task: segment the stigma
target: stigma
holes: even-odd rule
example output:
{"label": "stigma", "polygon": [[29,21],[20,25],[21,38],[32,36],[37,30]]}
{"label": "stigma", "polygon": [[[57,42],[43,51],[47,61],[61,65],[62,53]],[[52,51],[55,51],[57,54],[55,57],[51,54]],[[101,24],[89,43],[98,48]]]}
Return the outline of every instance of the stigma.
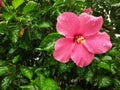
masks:
{"label": "stigma", "polygon": [[86,42],[85,38],[84,37],[80,35],[76,35],[74,38],[74,41],[79,44],[82,44]]}

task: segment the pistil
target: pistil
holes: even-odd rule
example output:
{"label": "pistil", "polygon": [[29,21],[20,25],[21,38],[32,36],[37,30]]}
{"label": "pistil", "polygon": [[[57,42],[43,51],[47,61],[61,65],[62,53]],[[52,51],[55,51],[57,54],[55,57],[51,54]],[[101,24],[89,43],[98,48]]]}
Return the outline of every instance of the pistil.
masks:
{"label": "pistil", "polygon": [[82,44],[86,42],[84,41],[86,41],[84,37],[80,35],[76,35],[74,39],[76,43],[77,42],[78,44]]}

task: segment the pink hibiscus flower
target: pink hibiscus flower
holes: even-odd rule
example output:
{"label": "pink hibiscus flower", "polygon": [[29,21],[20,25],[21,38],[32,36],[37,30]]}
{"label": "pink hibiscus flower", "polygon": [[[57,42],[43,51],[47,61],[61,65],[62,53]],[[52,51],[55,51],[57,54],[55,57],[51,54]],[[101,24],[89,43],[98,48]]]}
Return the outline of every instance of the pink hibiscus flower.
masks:
{"label": "pink hibiscus flower", "polygon": [[0,7],[4,7],[4,5],[2,1],[3,0],[0,0]]}
{"label": "pink hibiscus flower", "polygon": [[84,8],[84,10],[83,11],[88,14],[91,14],[92,13],[92,9],[90,8]]}
{"label": "pink hibiscus flower", "polygon": [[54,55],[53,53],[54,58],[60,62],[67,63],[70,59],[71,58],[76,65],[80,67],[82,67],[86,66],[90,64],[94,58],[94,54],[101,54],[107,52],[112,46],[109,35],[107,33],[103,32],[99,32],[100,28],[101,29],[103,23],[103,19],[100,15],[100,17],[96,17],[88,14],[87,13],[83,13],[78,16],[75,14],[71,12],[64,12],[64,13],[60,15],[57,19],[57,23],[56,26],[58,33],[59,33],[66,37],[61,38],[56,41],[55,46]]}

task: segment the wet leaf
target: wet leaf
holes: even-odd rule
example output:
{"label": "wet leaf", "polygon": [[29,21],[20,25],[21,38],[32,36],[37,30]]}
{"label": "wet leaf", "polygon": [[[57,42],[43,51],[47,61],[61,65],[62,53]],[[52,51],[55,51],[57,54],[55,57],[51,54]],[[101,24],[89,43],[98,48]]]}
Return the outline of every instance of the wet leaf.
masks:
{"label": "wet leaf", "polygon": [[104,61],[108,61],[112,60],[112,57],[110,56],[105,56],[101,59]]}
{"label": "wet leaf", "polygon": [[71,70],[73,68],[74,64],[72,63],[64,64],[66,63],[60,63],[59,66],[59,73],[62,73],[67,72]]}
{"label": "wet leaf", "polygon": [[5,76],[7,77],[3,78],[1,86],[2,88],[2,90],[7,90],[7,89],[10,85],[13,79],[13,76]]}
{"label": "wet leaf", "polygon": [[25,0],[12,0],[12,4],[14,8],[15,9],[16,9],[25,2],[23,1]]}
{"label": "wet leaf", "polygon": [[33,71],[28,68],[28,67],[23,66],[22,65],[20,69],[22,74],[29,79],[32,79],[33,75]]}
{"label": "wet leaf", "polygon": [[17,63],[19,61],[20,55],[18,55],[14,57],[12,61],[13,63]]}
{"label": "wet leaf", "polygon": [[106,76],[102,77],[101,77],[99,81],[99,88],[107,87],[111,85],[112,83],[112,79],[110,77]]}
{"label": "wet leaf", "polygon": [[11,30],[10,34],[10,38],[13,43],[16,43],[18,40],[18,34],[19,30],[18,27],[14,27],[9,30]]}
{"label": "wet leaf", "polygon": [[53,80],[49,78],[47,78],[44,82],[42,86],[42,90],[59,90],[59,88],[56,82]]}
{"label": "wet leaf", "polygon": [[20,86],[21,89],[22,87],[22,90],[40,90],[36,85],[28,84],[30,85]]}
{"label": "wet leaf", "polygon": [[37,7],[37,3],[33,1],[29,1],[23,9],[23,13],[26,14],[36,9]]}
{"label": "wet leaf", "polygon": [[100,62],[98,65],[99,67],[109,71],[111,71],[110,66],[110,65],[104,62]]}
{"label": "wet leaf", "polygon": [[36,49],[40,50],[44,50],[49,51],[54,49],[54,45],[56,40],[61,37],[60,36],[58,33],[51,33],[47,35],[42,41],[39,47],[39,48]]}
{"label": "wet leaf", "polygon": [[119,79],[115,79],[114,77],[113,83],[115,88],[115,90],[119,90],[120,88],[120,80]]}
{"label": "wet leaf", "polygon": [[40,73],[38,71],[37,76],[37,78],[33,81],[35,85],[36,84],[39,88],[40,89],[41,89],[44,82],[46,78]]}
{"label": "wet leaf", "polygon": [[5,75],[3,74],[7,74],[8,71],[9,73],[9,68],[6,66],[1,66],[0,69],[0,76]]}
{"label": "wet leaf", "polygon": [[92,81],[94,74],[90,69],[85,75],[85,78],[87,82],[88,82]]}
{"label": "wet leaf", "polygon": [[50,23],[48,22],[42,22],[41,25],[40,23],[38,27],[41,28],[46,28],[50,27]]}

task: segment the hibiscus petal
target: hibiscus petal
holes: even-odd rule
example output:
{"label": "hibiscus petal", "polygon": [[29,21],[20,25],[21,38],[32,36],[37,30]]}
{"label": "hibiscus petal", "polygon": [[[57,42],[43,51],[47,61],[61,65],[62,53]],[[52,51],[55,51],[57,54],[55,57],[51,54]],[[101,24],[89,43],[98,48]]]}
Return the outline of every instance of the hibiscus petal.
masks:
{"label": "hibiscus petal", "polygon": [[60,15],[57,19],[57,22],[56,27],[58,32],[63,35],[67,37],[67,36],[70,37],[74,37],[74,35],[79,34],[79,30],[80,26],[79,27],[80,24],[79,17],[73,13],[71,12],[64,12],[64,13]]}
{"label": "hibiscus petal", "polygon": [[60,62],[61,62],[65,63],[69,61],[71,53],[74,47],[74,43],[72,39],[65,38],[62,38],[58,39],[55,45],[55,50],[53,55],[55,59],[59,61]]}
{"label": "hibiscus petal", "polygon": [[0,0],[0,7],[4,7],[4,5],[2,1],[3,0]]}
{"label": "hibiscus petal", "polygon": [[80,21],[80,25],[81,33],[83,36],[88,36],[93,35],[97,33],[98,33],[102,26],[103,22],[103,18],[100,16],[101,17],[96,17],[88,14],[86,13],[82,13],[79,17]]}
{"label": "hibiscus petal", "polygon": [[109,35],[107,33],[103,32],[104,33],[99,33],[93,36],[91,36],[87,38],[86,37],[86,42],[83,44],[87,47],[85,48],[88,48],[89,51],[95,54],[101,54],[107,52],[112,46]]}
{"label": "hibiscus petal", "polygon": [[84,10],[83,11],[88,14],[91,14],[92,13],[92,9],[90,8],[84,8]]}
{"label": "hibiscus petal", "polygon": [[72,54],[71,53],[71,58],[74,62],[74,64],[75,62],[77,66],[82,67],[89,65],[92,61],[94,57],[94,54],[90,53],[83,45],[77,44],[76,44]]}

